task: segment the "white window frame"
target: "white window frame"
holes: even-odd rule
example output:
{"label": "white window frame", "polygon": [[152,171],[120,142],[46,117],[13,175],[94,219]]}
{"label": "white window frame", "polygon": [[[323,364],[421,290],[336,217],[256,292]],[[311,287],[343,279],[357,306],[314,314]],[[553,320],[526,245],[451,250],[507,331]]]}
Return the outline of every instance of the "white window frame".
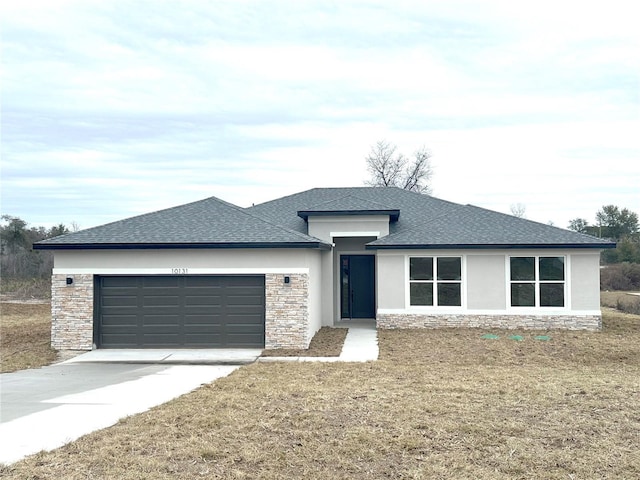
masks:
{"label": "white window frame", "polygon": [[[568,255],[550,253],[548,254],[533,254],[519,253],[521,254],[506,255],[507,293],[506,291],[507,308],[512,310],[519,311],[528,309],[557,310],[569,310],[568,284],[569,280],[569,259]],[[540,258],[563,258],[564,272],[564,280],[540,280],[539,268]],[[534,258],[534,268],[535,280],[511,280],[511,258]],[[563,284],[563,306],[540,306],[540,284],[551,284]],[[534,306],[520,306],[512,305],[511,300],[511,286],[514,284],[525,283],[534,284]]]}
{"label": "white window frame", "polygon": [[[409,254],[405,256],[406,288],[405,303],[406,307],[412,310],[423,310],[436,309],[439,311],[446,309],[457,310],[462,310],[466,304],[466,285],[465,281],[466,275],[466,263],[464,255],[447,254],[447,255],[424,254],[414,255]],[[461,269],[461,280],[437,280],[437,258],[456,258],[460,259]],[[412,258],[432,258],[433,264],[433,280],[411,280],[410,262]],[[411,305],[411,283],[432,283],[434,287],[433,290],[433,305]],[[438,283],[460,284],[460,293],[461,301],[460,305],[437,305],[438,293]]]}

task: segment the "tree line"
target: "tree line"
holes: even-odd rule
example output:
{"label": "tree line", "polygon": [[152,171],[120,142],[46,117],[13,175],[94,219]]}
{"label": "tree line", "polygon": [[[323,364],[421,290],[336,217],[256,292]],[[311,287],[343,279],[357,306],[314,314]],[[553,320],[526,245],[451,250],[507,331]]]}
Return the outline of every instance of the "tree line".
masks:
{"label": "tree line", "polygon": [[[53,262],[53,254],[49,251],[36,251],[32,249],[33,243],[46,239],[66,234],[71,232],[70,228],[63,224],[48,228],[40,226],[29,226],[27,222],[17,217],[2,214],[0,229],[0,271],[4,280],[11,279],[50,278]],[[77,230],[77,226],[73,225],[72,229]]]}
{"label": "tree line", "polygon": [[614,205],[605,205],[595,214],[596,223],[591,226],[585,218],[575,218],[569,222],[568,228],[577,232],[589,234],[596,237],[610,239],[617,243],[617,248],[605,250],[602,255],[602,263],[609,264],[625,262],[634,263],[640,263],[640,242],[639,219],[638,214],[626,208],[620,208]]}

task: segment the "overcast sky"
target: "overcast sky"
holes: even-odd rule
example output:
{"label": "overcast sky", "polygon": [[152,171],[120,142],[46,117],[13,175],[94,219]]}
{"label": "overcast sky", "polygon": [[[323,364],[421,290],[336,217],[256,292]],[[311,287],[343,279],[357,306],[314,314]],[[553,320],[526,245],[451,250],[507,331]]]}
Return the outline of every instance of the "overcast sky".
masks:
{"label": "overcast sky", "polygon": [[360,1],[110,1],[19,0],[1,2],[2,66],[2,213],[20,217],[34,226],[76,222],[82,228],[213,196],[244,207],[313,187],[361,186],[367,177],[364,158],[374,143],[385,138],[408,155],[423,145],[432,151],[434,197],[509,213],[511,204],[525,204],[527,218],[564,227],[571,218],[584,217],[591,223],[601,205],[612,204],[640,213],[640,39],[637,4],[632,1]]}

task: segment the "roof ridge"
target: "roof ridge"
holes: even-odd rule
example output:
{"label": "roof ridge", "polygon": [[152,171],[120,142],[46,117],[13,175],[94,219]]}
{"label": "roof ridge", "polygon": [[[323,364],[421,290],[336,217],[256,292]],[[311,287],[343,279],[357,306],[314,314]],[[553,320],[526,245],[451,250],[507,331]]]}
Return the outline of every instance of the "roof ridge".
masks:
{"label": "roof ridge", "polygon": [[353,198],[365,203],[374,205],[382,207],[385,209],[389,209],[389,206],[379,202],[372,200],[366,199],[350,193],[333,199],[332,199],[321,202],[311,207],[306,209],[307,210],[316,209],[325,205],[336,203],[347,198]]}
{"label": "roof ridge", "polygon": [[[283,200],[298,196],[301,196],[313,191],[342,190],[355,190],[388,189],[392,189],[392,188],[400,190],[407,191],[394,186],[381,187],[363,186],[359,186],[355,187],[317,187],[311,188],[306,190],[270,200],[247,207],[245,208],[250,209],[256,207],[261,207],[268,204],[282,201]],[[350,193],[346,193],[344,196],[353,195]],[[356,197],[362,200],[366,200],[360,197]]]}
{"label": "roof ridge", "polygon": [[222,201],[233,208],[238,210],[242,213],[250,217],[273,226],[282,230],[288,233],[294,234],[299,237],[303,239],[308,241],[309,239],[323,243],[327,243],[320,239],[297,231],[276,223],[266,219],[256,214],[246,211],[253,207],[244,208]]}

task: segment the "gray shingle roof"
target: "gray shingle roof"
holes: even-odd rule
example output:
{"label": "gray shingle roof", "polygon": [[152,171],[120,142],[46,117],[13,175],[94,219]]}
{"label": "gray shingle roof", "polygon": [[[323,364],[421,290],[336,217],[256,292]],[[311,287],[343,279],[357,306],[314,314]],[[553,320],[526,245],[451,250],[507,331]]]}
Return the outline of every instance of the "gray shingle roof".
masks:
{"label": "gray shingle roof", "polygon": [[213,197],[201,201],[135,217],[40,242],[33,246],[38,249],[93,248],[202,248],[231,247],[278,247],[331,248],[328,244],[307,234],[307,224],[298,212],[400,212],[400,218],[390,223],[390,234],[368,244],[367,248],[497,248],[535,247],[614,248],[614,243],[601,239],[469,205],[462,205],[393,187],[353,187],[349,188],[316,188],[243,209]]}
{"label": "gray shingle roof", "polygon": [[393,187],[347,187],[345,188],[316,188],[260,204],[247,209],[262,217],[274,221],[289,228],[302,232],[307,232],[307,226],[304,220],[297,215],[298,211],[310,210],[323,203],[350,195],[366,201],[371,201],[400,210],[400,218],[398,222],[394,222],[389,226],[392,233],[406,229],[417,223],[444,213],[450,209],[460,206],[450,202]]}
{"label": "gray shingle roof", "polygon": [[434,248],[457,247],[473,248],[542,247],[579,247],[608,248],[615,247],[614,243],[591,236],[531,221],[469,205],[462,205],[394,187],[356,187],[352,188],[317,188],[254,206],[249,209],[264,218],[276,220],[281,224],[301,232],[307,232],[304,220],[295,214],[299,211],[310,210],[326,202],[351,196],[366,202],[374,202],[400,210],[400,219],[390,224],[390,234],[368,244],[368,248]]}
{"label": "gray shingle roof", "polygon": [[410,229],[381,238],[368,244],[369,248],[442,248],[446,247],[465,248],[503,248],[536,247],[542,248],[571,246],[576,248],[613,246],[610,242],[587,235],[524,219],[470,205],[461,206],[456,211],[440,216],[425,224],[416,226]]}
{"label": "gray shingle roof", "polygon": [[211,196],[211,198],[164,210],[138,216],[39,242],[35,247],[41,249],[72,248],[107,248],[111,246],[115,248],[133,248],[241,247],[245,246],[256,247],[290,247],[327,248],[331,247],[318,239],[258,217],[250,212]]}

